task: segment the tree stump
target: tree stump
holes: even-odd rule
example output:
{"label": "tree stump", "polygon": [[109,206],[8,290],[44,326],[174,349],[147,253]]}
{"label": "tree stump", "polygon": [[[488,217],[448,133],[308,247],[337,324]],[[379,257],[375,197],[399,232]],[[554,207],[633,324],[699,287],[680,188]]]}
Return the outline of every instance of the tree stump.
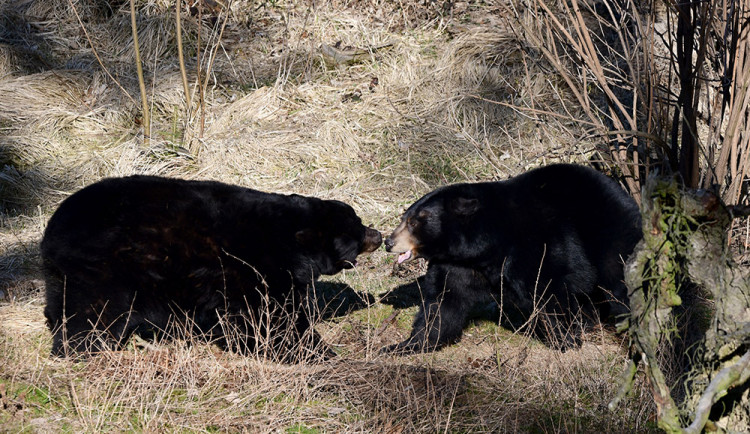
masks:
{"label": "tree stump", "polygon": [[[750,273],[733,262],[728,247],[727,234],[732,219],[745,209],[724,206],[718,197],[710,192],[682,189],[676,180],[652,178],[644,187],[642,207],[644,237],[626,264],[625,277],[630,299],[630,316],[620,325],[629,332],[631,361],[627,369],[621,391],[609,405],[612,409],[631,388],[638,368],[642,366],[651,387],[656,406],[659,426],[667,432],[692,432],[713,431],[750,432]],[[710,320],[702,327],[690,354],[690,364],[685,375],[676,380],[679,384],[668,384],[660,362],[659,351],[681,351],[670,345],[680,332],[676,320],[675,307],[680,306],[688,291],[697,291],[714,303],[710,310]],[[684,390],[686,394],[676,401],[673,390]]]}

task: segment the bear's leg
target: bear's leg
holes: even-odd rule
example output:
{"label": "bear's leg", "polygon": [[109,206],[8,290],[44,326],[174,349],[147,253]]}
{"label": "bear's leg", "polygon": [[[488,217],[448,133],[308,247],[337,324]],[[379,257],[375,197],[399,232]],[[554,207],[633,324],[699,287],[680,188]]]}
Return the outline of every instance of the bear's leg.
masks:
{"label": "bear's leg", "polygon": [[582,328],[580,315],[575,314],[580,310],[578,304],[575,300],[571,300],[572,295],[563,293],[556,296],[552,296],[543,300],[544,306],[541,311],[542,315],[535,321],[535,326],[534,330],[537,337],[550,347],[563,351],[569,349],[578,348],[582,343]]}
{"label": "bear's leg", "polygon": [[120,350],[132,334],[136,327],[135,323],[124,315],[112,322],[100,315],[93,314],[92,309],[88,308],[80,312],[73,313],[68,317],[61,318],[54,323],[50,323],[50,328],[53,333],[53,343],[51,352],[52,356],[63,357],[88,353],[94,353],[106,350]]}
{"label": "bear's leg", "polygon": [[544,304],[542,317],[536,321],[536,334],[549,346],[563,351],[580,347],[582,343],[583,333],[586,325],[597,317],[594,301],[590,298],[594,295],[595,281],[591,277],[590,269],[582,267],[576,272],[572,272],[561,278],[551,281],[548,290],[548,295],[541,300]]}
{"label": "bear's leg", "polygon": [[256,316],[249,316],[244,312],[238,311],[229,313],[219,313],[217,319],[217,324],[210,328],[210,336],[215,344],[217,344],[222,350],[235,352],[244,355],[250,355],[259,350],[258,345],[259,341],[263,341],[268,334],[267,328],[261,326],[260,322],[268,320],[260,319]]}
{"label": "bear's leg", "polygon": [[60,357],[106,350],[119,350],[127,341],[134,331],[144,320],[141,314],[132,311],[133,293],[120,283],[115,283],[110,279],[96,280],[82,272],[71,278],[59,277],[64,274],[45,263],[46,293],[46,306],[44,312],[48,326],[53,335],[51,355]]}
{"label": "bear's leg", "polygon": [[[284,301],[282,313],[278,327],[278,331],[275,335],[274,347],[280,359],[288,363],[297,363],[304,360],[325,360],[337,356],[324,342],[313,326],[316,313],[308,308],[311,304],[306,302],[308,290],[302,291],[296,289],[287,295]],[[306,287],[306,285],[298,284],[297,287]]]}
{"label": "bear's leg", "polygon": [[598,273],[583,247],[583,243],[575,233],[562,233],[558,239],[549,241],[546,247],[546,256],[538,276],[533,281],[531,276],[526,276],[525,282],[540,282],[527,290],[533,293],[534,304],[536,312],[542,314],[533,319],[535,335],[549,346],[563,351],[580,347],[585,326],[589,321],[597,319],[594,304],[597,300],[597,289]]}
{"label": "bear's leg", "polygon": [[479,273],[471,269],[460,267],[436,264],[430,266],[424,280],[423,291],[423,301],[414,322],[410,337],[401,343],[384,348],[381,352],[391,352],[404,354],[433,351],[459,340],[468,321],[469,314],[476,303],[487,299],[490,287],[486,279]]}
{"label": "bear's leg", "polygon": [[[315,330],[310,319],[310,313],[303,308],[298,307],[299,311],[297,314],[294,326],[294,332],[297,342],[295,342],[296,348],[289,348],[289,354],[292,355],[298,353],[298,359],[309,360],[327,360],[336,356],[335,352],[325,344],[319,333]],[[291,360],[297,362],[300,360]]]}
{"label": "bear's leg", "polygon": [[234,308],[240,303],[230,303],[231,314],[219,314],[218,321],[220,325],[211,328],[215,343],[222,348],[246,355],[254,355],[261,358],[293,363],[311,359],[326,359],[336,355],[322,343],[322,339],[312,326],[308,313],[303,309],[299,294],[294,293],[279,298],[265,297],[246,304],[246,308],[240,309]]}
{"label": "bear's leg", "polygon": [[53,320],[53,315],[47,314],[47,318],[48,325],[53,334],[53,339],[51,355],[57,357],[66,357],[73,354],[85,352],[86,344],[86,337],[91,334],[91,328],[85,321],[81,321],[79,317],[64,318],[61,316],[55,316]]}

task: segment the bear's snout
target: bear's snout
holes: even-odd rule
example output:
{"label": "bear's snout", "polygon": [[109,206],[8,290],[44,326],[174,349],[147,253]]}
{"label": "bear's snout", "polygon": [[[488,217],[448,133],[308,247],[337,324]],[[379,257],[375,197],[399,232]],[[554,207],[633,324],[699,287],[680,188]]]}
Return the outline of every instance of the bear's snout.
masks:
{"label": "bear's snout", "polygon": [[392,238],[391,237],[387,237],[384,243],[387,252],[390,252],[392,249],[394,245],[394,242]]}
{"label": "bear's snout", "polygon": [[387,252],[402,253],[415,249],[416,243],[413,235],[402,224],[388,237],[386,239],[384,243]]}
{"label": "bear's snout", "polygon": [[367,253],[372,252],[380,246],[382,242],[382,234],[378,231],[372,228],[366,228],[365,239],[363,248],[363,252]]}

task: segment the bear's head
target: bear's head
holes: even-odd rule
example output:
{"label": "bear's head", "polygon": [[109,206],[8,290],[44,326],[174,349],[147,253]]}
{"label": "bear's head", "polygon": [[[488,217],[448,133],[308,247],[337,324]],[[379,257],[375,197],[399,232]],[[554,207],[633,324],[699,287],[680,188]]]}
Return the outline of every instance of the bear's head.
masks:
{"label": "bear's head", "polygon": [[400,253],[396,262],[400,263],[420,257],[430,260],[459,263],[473,260],[483,255],[490,245],[489,241],[478,226],[483,226],[484,205],[477,190],[470,184],[457,184],[438,189],[424,196],[405,211],[399,225],[385,241],[387,252]]}
{"label": "bear's head", "polygon": [[358,255],[376,250],[382,242],[382,235],[375,229],[364,226],[352,207],[342,202],[334,200],[316,200],[312,208],[312,212],[303,229],[297,231],[295,235],[297,243],[303,248],[305,257],[310,261],[316,278],[318,274],[333,275],[344,269],[353,268],[356,264]]}

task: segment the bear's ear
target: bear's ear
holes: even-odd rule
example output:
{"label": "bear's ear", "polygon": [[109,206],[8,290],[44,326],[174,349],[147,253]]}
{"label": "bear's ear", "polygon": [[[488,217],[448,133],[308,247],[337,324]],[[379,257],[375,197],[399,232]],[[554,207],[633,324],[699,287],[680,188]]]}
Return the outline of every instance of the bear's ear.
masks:
{"label": "bear's ear", "polygon": [[452,200],[451,205],[451,209],[456,215],[463,216],[469,216],[474,214],[480,207],[479,200],[475,198],[458,197]]}
{"label": "bear's ear", "polygon": [[322,236],[320,232],[312,228],[307,228],[296,232],[295,237],[298,243],[303,246],[308,247],[313,247],[320,244],[320,240]]}

